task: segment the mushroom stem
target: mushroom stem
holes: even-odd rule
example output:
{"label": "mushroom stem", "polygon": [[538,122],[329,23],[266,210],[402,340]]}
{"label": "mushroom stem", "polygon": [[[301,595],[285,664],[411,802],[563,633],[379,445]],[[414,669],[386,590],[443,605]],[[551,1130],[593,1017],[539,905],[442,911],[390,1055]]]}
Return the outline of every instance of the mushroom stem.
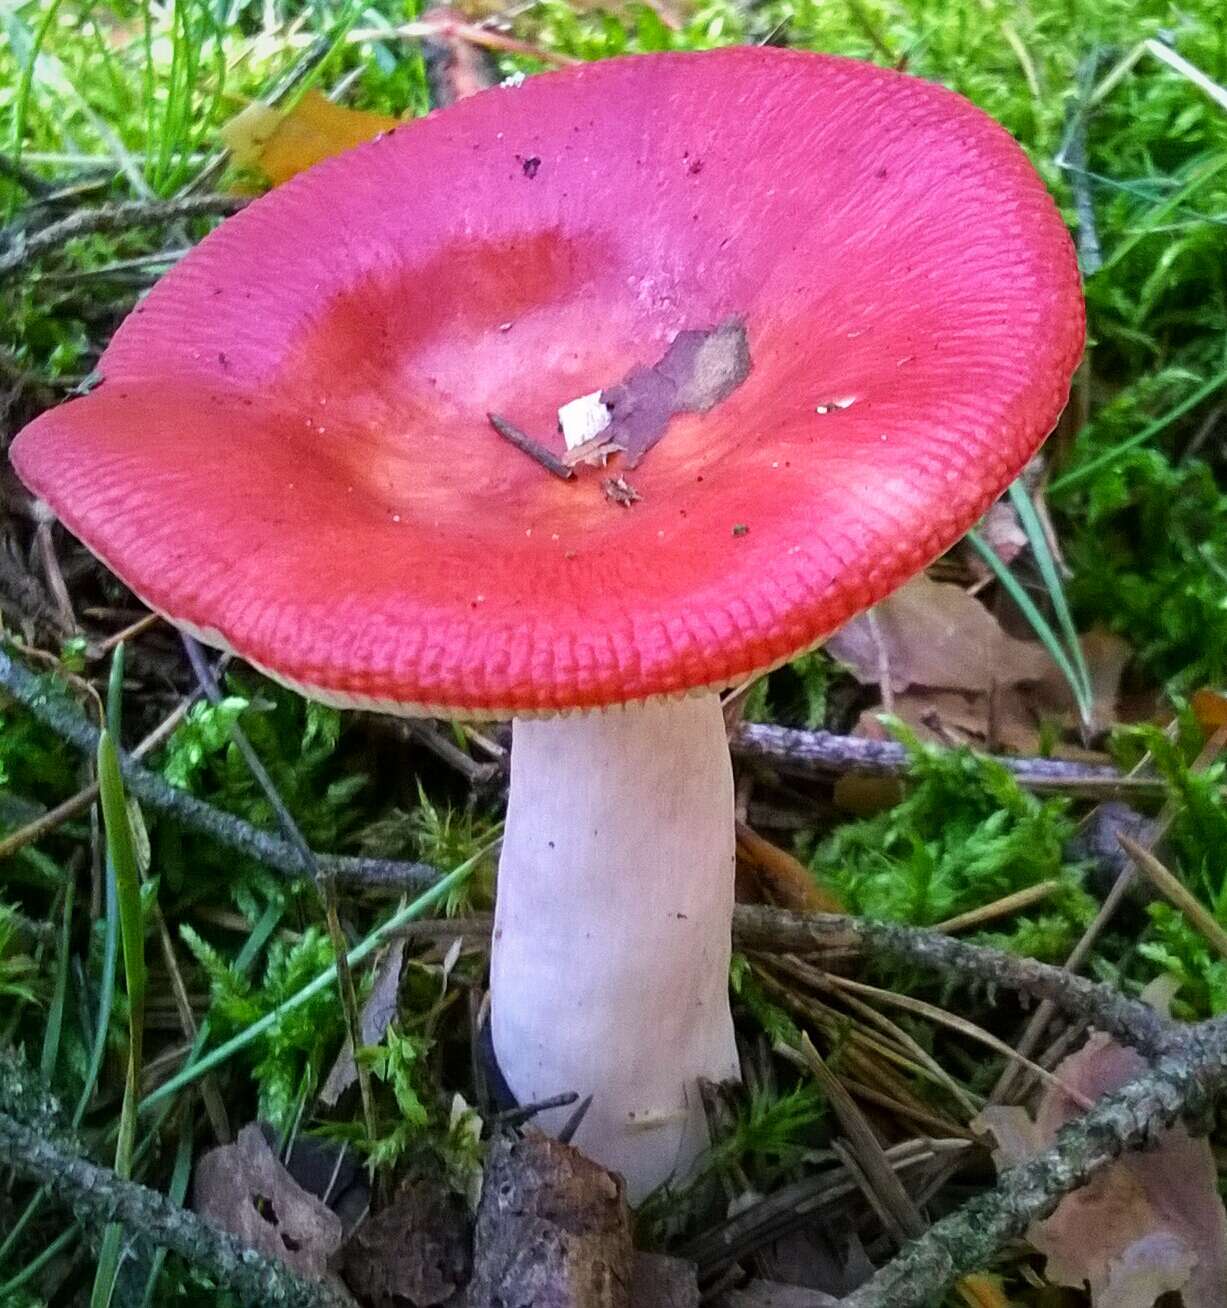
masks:
{"label": "mushroom stem", "polygon": [[[492,957],[492,1029],[495,1054],[509,1087],[522,1104],[571,1090],[594,1099],[573,1140],[588,1155],[624,1176],[633,1203],[664,1181],[685,1176],[708,1141],[697,1079],[727,1080],[739,1076],[728,994],[734,860],[734,803],[731,764],[718,697],[709,693],[678,701],[654,702],[560,718],[515,721],[508,814],[501,858]],[[570,1109],[541,1114],[537,1121],[546,1131],[562,1129]]]}

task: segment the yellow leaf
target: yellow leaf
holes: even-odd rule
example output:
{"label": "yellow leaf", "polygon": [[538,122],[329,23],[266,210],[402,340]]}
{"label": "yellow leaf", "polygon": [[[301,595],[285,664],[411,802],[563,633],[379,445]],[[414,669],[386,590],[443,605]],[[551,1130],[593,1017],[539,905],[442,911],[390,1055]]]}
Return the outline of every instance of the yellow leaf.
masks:
{"label": "yellow leaf", "polygon": [[964,1277],[958,1284],[958,1292],[969,1308],[1009,1308],[1009,1301],[1002,1292],[998,1278],[978,1273]]}
{"label": "yellow leaf", "polygon": [[291,109],[283,111],[259,102],[250,104],[223,127],[221,137],[239,165],[259,170],[276,186],[309,167],[398,126],[399,119],[337,105],[315,90],[305,93]]}

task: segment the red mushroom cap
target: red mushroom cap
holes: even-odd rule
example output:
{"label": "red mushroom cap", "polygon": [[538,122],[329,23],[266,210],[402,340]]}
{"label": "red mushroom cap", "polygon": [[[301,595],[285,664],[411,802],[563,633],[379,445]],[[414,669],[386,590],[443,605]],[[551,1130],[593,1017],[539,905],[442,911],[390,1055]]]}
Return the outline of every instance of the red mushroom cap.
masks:
{"label": "red mushroom cap", "polygon": [[[105,385],[32,423],[12,447],[16,469],[67,525],[154,609],[318,698],[397,711],[479,716],[597,706],[728,684],[797,654],[893,589],[958,539],[1020,470],[1058,418],[1083,342],[1083,311],[1071,241],[1039,178],[1005,131],[952,92],[866,64],[774,49],[625,57],[486,92],[318,166],[225,223],[165,277],[121,328],[100,363]],[[561,454],[557,408],[660,361],[679,332],[711,329],[735,316],[744,322],[752,368],[743,383],[708,412],[681,412],[628,478],[640,499],[626,507],[600,489],[619,464],[561,480],[497,435],[486,417],[493,410]]]}

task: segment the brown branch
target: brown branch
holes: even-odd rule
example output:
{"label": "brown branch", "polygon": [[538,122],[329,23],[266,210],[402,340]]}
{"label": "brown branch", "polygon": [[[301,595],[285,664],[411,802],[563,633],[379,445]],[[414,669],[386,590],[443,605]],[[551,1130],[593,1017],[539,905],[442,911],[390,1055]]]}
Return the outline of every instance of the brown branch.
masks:
{"label": "brown branch", "polygon": [[[973,944],[930,930],[900,926],[892,923],[837,917],[834,921],[857,936],[863,949],[877,957],[889,957],[934,971],[960,981],[976,981],[985,986],[1016,990],[1051,1003],[1070,1016],[1085,1020],[1149,1056],[1165,1052],[1180,1038],[1181,1029],[1143,1002],[1129,998],[1112,987],[1091,981],[1061,968],[999,950]],[[790,933],[800,935],[807,919],[801,918],[787,926]],[[778,910],[766,909],[757,911],[774,915]]]}
{"label": "brown branch", "polygon": [[962,1275],[984,1267],[1007,1242],[1023,1235],[1031,1223],[1050,1214],[1062,1197],[1086,1184],[1093,1176],[1126,1151],[1145,1147],[1158,1132],[1182,1120],[1200,1119],[1227,1090],[1227,1018],[1187,1028],[1153,1070],[1100,1101],[1082,1117],[1063,1127],[1051,1149],[1003,1173],[996,1187],[937,1223],[841,1303],[843,1308],[920,1308],[934,1301]]}
{"label": "brown branch", "polygon": [[205,194],[164,201],[126,201],[82,210],[31,234],[19,233],[12,236],[9,248],[0,255],[0,281],[22,272],[27,265],[76,238],[99,233],[120,231],[201,216],[225,216],[235,213],[249,202],[246,197],[215,194]]}

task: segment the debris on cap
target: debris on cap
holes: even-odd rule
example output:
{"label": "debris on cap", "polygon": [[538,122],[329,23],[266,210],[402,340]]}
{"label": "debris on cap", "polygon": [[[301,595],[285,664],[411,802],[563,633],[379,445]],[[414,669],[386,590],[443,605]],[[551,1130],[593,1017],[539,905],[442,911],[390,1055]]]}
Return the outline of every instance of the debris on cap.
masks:
{"label": "debris on cap", "polygon": [[602,392],[598,390],[569,401],[558,409],[558,421],[568,451],[573,451],[578,447],[586,445],[608,428],[612,420],[612,414],[602,399]]}

